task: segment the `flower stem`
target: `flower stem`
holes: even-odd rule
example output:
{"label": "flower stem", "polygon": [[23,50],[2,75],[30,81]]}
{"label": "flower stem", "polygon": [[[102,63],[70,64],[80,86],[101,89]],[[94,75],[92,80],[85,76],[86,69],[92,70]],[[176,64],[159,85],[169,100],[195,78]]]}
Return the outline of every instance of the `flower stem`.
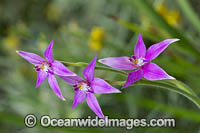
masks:
{"label": "flower stem", "polygon": [[[102,70],[104,70],[118,73],[124,76],[127,76],[129,74],[123,71],[118,70],[107,67],[101,66],[95,66],[95,69]],[[75,63],[69,62],[61,61],[65,66],[69,66],[80,67],[85,67],[89,64],[88,63],[80,62]]]}
{"label": "flower stem", "polygon": [[[170,84],[166,83],[167,80],[164,81],[166,82],[160,81],[153,81],[145,80],[141,80],[139,81],[138,81],[131,85],[131,86],[135,86],[139,85],[148,86],[156,87],[166,89],[180,94],[186,97],[195,104],[196,104],[196,105],[200,110],[200,101],[199,96],[198,98],[194,92],[184,91],[185,89],[183,90],[182,88],[178,87],[175,86]],[[122,85],[126,82],[124,81],[115,81],[105,80],[112,85]],[[188,87],[187,90],[190,90],[191,91]]]}

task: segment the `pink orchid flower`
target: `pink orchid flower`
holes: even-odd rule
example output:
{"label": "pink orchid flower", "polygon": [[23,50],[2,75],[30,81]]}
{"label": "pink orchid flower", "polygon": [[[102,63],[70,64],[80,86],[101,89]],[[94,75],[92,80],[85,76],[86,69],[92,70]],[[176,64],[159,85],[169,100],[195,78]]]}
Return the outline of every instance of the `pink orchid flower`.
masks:
{"label": "pink orchid flower", "polygon": [[125,70],[129,70],[136,69],[135,71],[129,73],[125,85],[124,83],[123,88],[125,88],[129,86],[135,82],[139,80],[143,77],[148,80],[155,80],[172,79],[176,79],[173,77],[168,75],[164,70],[154,63],[151,63],[151,61],[161,54],[160,53],[164,51],[170,44],[179,40],[180,39],[168,39],[163,41],[159,43],[157,43],[149,47],[147,51],[146,52],[146,47],[142,39],[142,37],[140,33],[138,39],[136,46],[135,44],[134,52],[134,56],[129,57],[125,56],[119,57],[112,57],[101,59],[98,61],[101,63],[117,69]]}
{"label": "pink orchid flower", "polygon": [[60,62],[56,60],[53,60],[52,51],[54,41],[52,40],[47,48],[44,53],[44,57],[46,57],[47,61],[41,57],[36,54],[28,52],[22,51],[15,51],[26,60],[32,64],[35,65],[35,70],[37,71],[37,75],[36,88],[38,88],[41,83],[48,77],[48,81],[50,86],[54,92],[60,99],[65,100],[65,98],[63,97],[59,87],[57,81],[55,77],[55,75],[62,76],[73,76],[77,75],[75,74],[69,70]]}
{"label": "pink orchid flower", "polygon": [[78,76],[63,77],[61,78],[74,87],[75,94],[74,96],[74,100],[72,108],[74,108],[79,104],[85,99],[86,99],[88,105],[93,111],[93,112],[101,118],[104,118],[104,116],[97,100],[94,94],[97,93],[101,94],[110,93],[120,93],[120,91],[118,89],[114,88],[109,84],[107,82],[100,78],[94,78],[94,70],[96,62],[97,56],[95,56],[93,60],[91,62],[83,71],[83,73],[85,80]]}

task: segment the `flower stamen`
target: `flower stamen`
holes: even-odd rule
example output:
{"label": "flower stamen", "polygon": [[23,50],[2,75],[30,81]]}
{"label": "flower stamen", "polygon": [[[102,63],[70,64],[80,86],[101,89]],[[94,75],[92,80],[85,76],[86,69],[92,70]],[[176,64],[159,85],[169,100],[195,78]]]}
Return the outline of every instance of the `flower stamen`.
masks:
{"label": "flower stamen", "polygon": [[38,71],[42,70],[43,71],[48,72],[52,70],[51,68],[51,64],[47,62],[43,62],[45,63],[35,66],[35,70]]}
{"label": "flower stamen", "polygon": [[43,64],[42,64],[38,67],[40,67],[40,69],[44,70],[44,68],[45,68]]}
{"label": "flower stamen", "polygon": [[131,58],[129,60],[135,65],[140,66],[138,67],[145,65],[143,64],[147,63],[146,59],[142,58],[136,58],[135,56],[131,56]]}
{"label": "flower stamen", "polygon": [[87,92],[92,92],[93,93],[92,89],[91,88],[87,83],[83,82],[79,83],[73,87],[76,89],[78,89],[84,92],[89,93]]}
{"label": "flower stamen", "polygon": [[138,59],[136,59],[132,61],[134,65],[137,65],[138,63]]}

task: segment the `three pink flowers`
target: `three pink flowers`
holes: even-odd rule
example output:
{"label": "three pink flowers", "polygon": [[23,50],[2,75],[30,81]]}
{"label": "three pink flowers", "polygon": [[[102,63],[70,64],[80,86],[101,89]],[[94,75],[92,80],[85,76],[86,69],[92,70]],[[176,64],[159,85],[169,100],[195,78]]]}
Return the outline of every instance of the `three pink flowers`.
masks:
{"label": "three pink flowers", "polygon": [[[21,51],[16,52],[26,60],[34,65],[37,73],[36,89],[47,77],[50,86],[54,92],[60,99],[65,100],[64,96],[63,96],[56,80],[55,75],[56,75],[65,81],[69,84],[73,86],[75,94],[73,103],[72,108],[74,108],[86,99],[88,105],[93,111],[97,115],[101,118],[104,118],[104,116],[97,100],[94,94],[97,93],[101,94],[112,93],[120,93],[120,91],[112,86],[104,80],[100,78],[94,78],[94,71],[97,58],[96,55],[86,68],[82,72],[84,79],[72,72],[68,69],[60,62],[53,59],[52,50],[53,46],[53,42],[52,40],[44,53],[46,60],[39,56],[33,53]],[[157,65],[150,62],[162,53],[171,43],[178,41],[180,39],[168,39],[150,46],[147,51],[141,35],[139,34],[138,40],[135,46],[134,51],[134,55],[130,57],[125,56],[119,57],[111,57],[98,60],[101,63],[116,69],[125,70],[130,70],[135,69],[135,71],[129,73],[126,82],[123,86],[124,89],[129,86],[143,77],[148,80],[155,80],[172,79],[176,79],[171,76],[167,74],[164,70]]]}

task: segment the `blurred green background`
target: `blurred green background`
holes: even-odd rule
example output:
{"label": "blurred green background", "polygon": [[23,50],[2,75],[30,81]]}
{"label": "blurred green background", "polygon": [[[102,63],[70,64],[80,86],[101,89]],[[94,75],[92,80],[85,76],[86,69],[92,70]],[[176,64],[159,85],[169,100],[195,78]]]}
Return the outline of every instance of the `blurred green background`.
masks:
{"label": "blurred green background", "polygon": [[[171,75],[191,87],[196,94],[200,97],[200,30],[199,11],[200,1],[196,0],[101,0],[1,0],[0,3],[0,94],[0,132],[5,133],[19,133],[52,132],[58,133],[67,132],[130,132],[123,128],[44,128],[37,126],[31,129],[25,127],[23,120],[25,115],[30,114],[35,114],[38,118],[45,114],[58,118],[83,118],[89,115],[95,118],[95,114],[91,111],[86,102],[79,105],[73,110],[72,106],[74,93],[72,87],[67,84],[57,77],[57,79],[62,92],[67,101],[61,101],[53,92],[46,81],[41,84],[39,88],[35,88],[36,78],[36,74],[32,65],[16,54],[15,50],[22,50],[36,53],[42,55],[51,40],[55,40],[53,51],[54,59],[62,61],[73,62],[89,62],[98,52],[98,59],[113,56],[129,56],[133,54],[133,48],[137,40],[138,34],[142,33],[144,41],[147,47],[162,40],[170,38],[181,38],[180,42],[172,44],[154,61]],[[200,111],[190,100],[179,94],[167,90],[154,87],[144,86],[132,86],[123,90],[121,94],[112,94],[96,95],[103,112],[105,116],[112,118],[176,118],[176,128],[136,128],[130,131],[136,133],[153,133],[157,132],[162,133],[168,132],[177,133],[181,132],[186,133],[196,133],[200,132]],[[120,81],[127,79],[125,77],[113,72],[109,72],[101,70],[96,70],[95,75],[104,79]],[[68,68],[80,75],[83,69],[82,67],[69,67]],[[119,89],[122,86],[114,86]]]}

